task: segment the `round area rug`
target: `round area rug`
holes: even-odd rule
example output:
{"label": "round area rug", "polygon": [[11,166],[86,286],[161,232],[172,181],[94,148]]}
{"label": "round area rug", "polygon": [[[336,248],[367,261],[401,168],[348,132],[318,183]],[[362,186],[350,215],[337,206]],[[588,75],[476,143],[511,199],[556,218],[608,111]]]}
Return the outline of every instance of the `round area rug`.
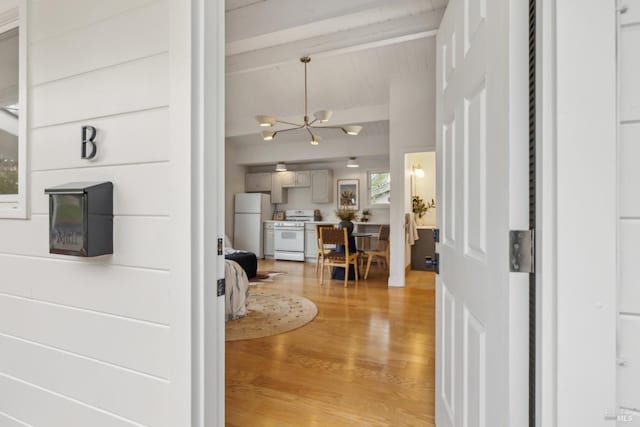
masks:
{"label": "round area rug", "polygon": [[251,286],[247,300],[247,315],[240,319],[226,322],[226,341],[233,341],[265,337],[275,335],[296,329],[312,321],[317,314],[317,306],[311,301],[302,297],[290,294],[286,294],[256,286]]}

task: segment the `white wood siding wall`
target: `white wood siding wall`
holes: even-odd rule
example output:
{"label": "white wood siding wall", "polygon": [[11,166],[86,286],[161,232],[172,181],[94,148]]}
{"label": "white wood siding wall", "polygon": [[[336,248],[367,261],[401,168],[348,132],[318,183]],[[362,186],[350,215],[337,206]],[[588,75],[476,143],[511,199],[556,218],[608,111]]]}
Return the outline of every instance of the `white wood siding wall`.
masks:
{"label": "white wood siding wall", "polygon": [[[171,426],[175,404],[172,391],[175,335],[171,275],[170,210],[171,199],[167,194],[171,177],[170,159],[169,0],[29,0],[30,171],[29,197],[32,214],[30,220],[0,220],[0,426]],[[87,260],[48,254],[48,207],[44,188],[70,181],[107,180],[114,182],[114,255]],[[79,159],[81,125],[94,125],[98,130],[99,156],[92,162]]]}
{"label": "white wood siding wall", "polygon": [[638,261],[640,256],[640,200],[638,186],[640,182],[640,170],[638,166],[640,159],[640,58],[637,54],[640,50],[640,0],[626,0],[620,3],[628,6],[628,11],[620,16],[619,61],[620,94],[619,175],[619,275],[618,300],[619,304],[618,335],[618,357],[625,363],[618,368],[618,404],[622,409],[634,411],[633,418],[633,425],[640,425],[640,265]]}

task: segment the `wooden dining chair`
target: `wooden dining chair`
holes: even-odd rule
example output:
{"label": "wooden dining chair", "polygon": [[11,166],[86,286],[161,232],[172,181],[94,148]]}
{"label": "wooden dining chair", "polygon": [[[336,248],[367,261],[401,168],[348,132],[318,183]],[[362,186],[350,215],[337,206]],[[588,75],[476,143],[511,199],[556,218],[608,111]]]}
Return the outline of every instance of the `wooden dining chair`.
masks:
{"label": "wooden dining chair", "polygon": [[321,229],[328,228],[334,228],[334,225],[330,224],[315,224],[316,237],[317,249],[316,266],[315,270],[317,275],[320,263],[322,259],[326,253],[330,252],[331,249],[328,248],[326,249],[322,247],[321,238]]}
{"label": "wooden dining chair", "polygon": [[377,262],[382,261],[388,270],[389,266],[390,249],[389,238],[390,230],[389,225],[381,225],[377,241],[376,246],[373,250],[368,250],[364,251],[363,256],[367,263],[364,278],[367,279],[372,261],[375,257]]}
{"label": "wooden dining chair", "polygon": [[[322,256],[321,274],[320,281],[324,284],[324,268],[326,265],[328,272],[333,267],[340,267],[345,269],[344,280],[344,287],[347,287],[349,274],[349,266],[353,264],[355,275],[355,284],[358,285],[358,252],[350,253],[349,248],[348,233],[346,228],[339,229],[335,228],[320,228],[321,244],[323,250],[329,250]],[[336,248],[339,245],[344,248],[344,252],[338,252],[335,247],[332,249],[335,244]]]}

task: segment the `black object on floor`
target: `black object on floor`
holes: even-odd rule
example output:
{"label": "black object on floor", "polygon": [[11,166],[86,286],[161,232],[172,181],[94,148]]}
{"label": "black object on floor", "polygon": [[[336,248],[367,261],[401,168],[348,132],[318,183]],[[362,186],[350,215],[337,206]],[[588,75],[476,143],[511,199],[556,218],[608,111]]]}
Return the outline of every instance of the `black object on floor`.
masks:
{"label": "black object on floor", "polygon": [[255,254],[250,252],[235,252],[237,253],[227,254],[226,253],[225,258],[236,262],[243,268],[247,275],[248,279],[256,278],[257,272],[257,258]]}

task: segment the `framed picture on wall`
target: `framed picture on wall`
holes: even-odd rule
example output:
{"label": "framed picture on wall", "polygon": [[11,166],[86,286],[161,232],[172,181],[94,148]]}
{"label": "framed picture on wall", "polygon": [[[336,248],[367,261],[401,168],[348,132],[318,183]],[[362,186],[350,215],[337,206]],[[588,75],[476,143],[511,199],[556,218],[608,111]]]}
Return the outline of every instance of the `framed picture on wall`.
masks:
{"label": "framed picture on wall", "polygon": [[337,182],[337,199],[338,209],[344,208],[348,209],[359,210],[359,179],[339,179]]}

